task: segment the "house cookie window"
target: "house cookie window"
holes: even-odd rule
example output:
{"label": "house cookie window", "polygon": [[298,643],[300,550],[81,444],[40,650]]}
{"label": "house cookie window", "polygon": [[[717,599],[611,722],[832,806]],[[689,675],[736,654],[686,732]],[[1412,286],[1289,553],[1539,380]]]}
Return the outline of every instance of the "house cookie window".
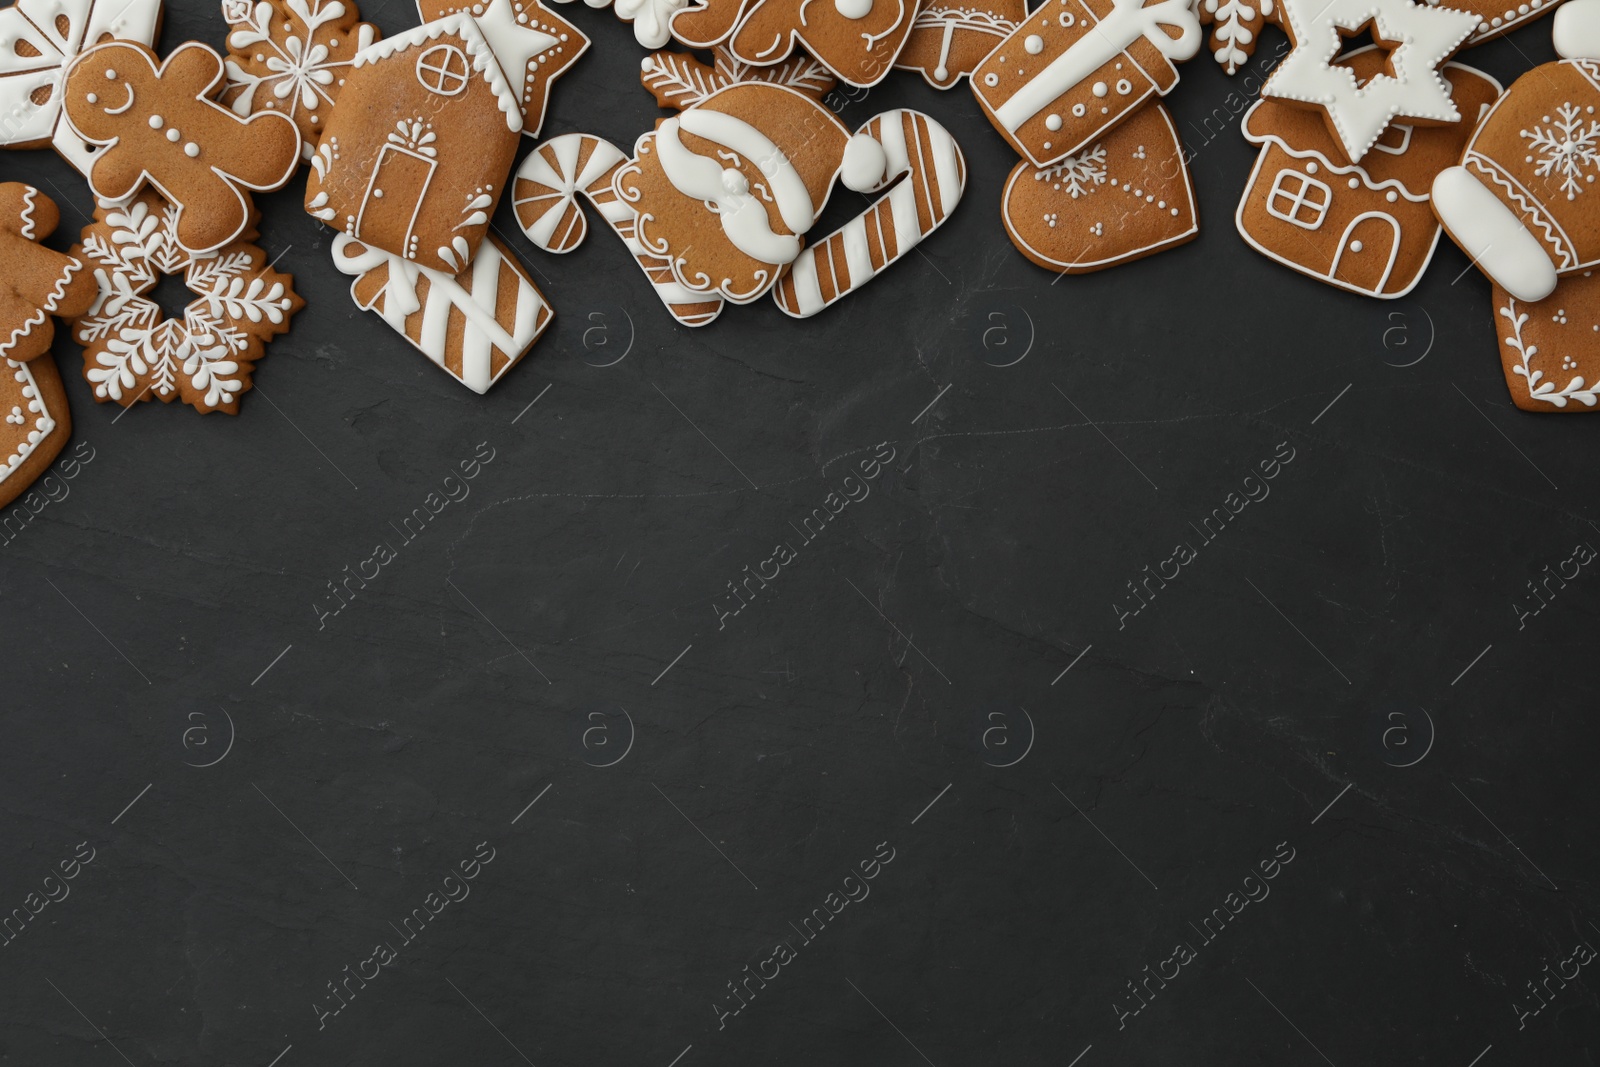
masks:
{"label": "house cookie window", "polygon": [[455,96],[465,90],[470,80],[470,66],[463,52],[454,45],[442,44],[426,50],[417,60],[416,72],[419,82],[431,92],[445,96]]}
{"label": "house cookie window", "polygon": [[1329,186],[1299,171],[1284,169],[1279,172],[1269,193],[1266,206],[1269,214],[1300,227],[1310,230],[1320,228],[1331,201],[1331,190]]}

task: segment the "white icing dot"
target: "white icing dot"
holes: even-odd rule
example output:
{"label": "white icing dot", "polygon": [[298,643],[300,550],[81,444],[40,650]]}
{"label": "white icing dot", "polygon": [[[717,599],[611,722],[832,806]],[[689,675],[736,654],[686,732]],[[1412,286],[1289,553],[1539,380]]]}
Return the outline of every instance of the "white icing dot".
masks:
{"label": "white icing dot", "polygon": [[1086,112],[1085,104],[1080,103],[1073,104],[1072,113],[1075,117],[1082,117]]}
{"label": "white icing dot", "polygon": [[1398,200],[1398,194],[1393,190],[1389,190],[1386,194],[1386,202],[1393,203]]}
{"label": "white icing dot", "polygon": [[1179,210],[1175,207],[1169,210],[1172,216],[1179,216]]}
{"label": "white icing dot", "polygon": [[649,72],[654,70],[655,64],[653,58],[648,55],[641,60],[641,70],[645,72]]}
{"label": "white icing dot", "polygon": [[113,69],[107,69],[105,72],[105,77],[109,80],[115,80],[118,76],[116,71]]}
{"label": "white icing dot", "polygon": [[1051,114],[1046,117],[1045,123],[1046,129],[1054,132],[1060,130],[1062,126],[1062,118],[1057,114]]}
{"label": "white icing dot", "polygon": [[995,73],[991,72],[984,75],[984,81],[986,86],[993,87],[998,84],[998,77]]}
{"label": "white icing dot", "polygon": [[1349,247],[1350,251],[1357,253],[1361,252],[1363,249],[1363,245],[1361,241],[1357,240],[1351,240]]}
{"label": "white icing dot", "polygon": [[1038,55],[1043,51],[1044,43],[1042,37],[1036,34],[1032,34],[1025,38],[1024,45],[1025,51],[1031,55]]}
{"label": "white icing dot", "polygon": [[1355,177],[1351,177],[1348,181],[1348,188],[1355,189],[1359,187],[1359,179]]}
{"label": "white icing dot", "polygon": [[195,158],[199,156],[200,152],[200,147],[195,142],[189,142],[184,145],[184,154],[190,158]]}
{"label": "white icing dot", "polygon": [[169,128],[167,131],[166,136],[169,141],[175,143],[180,140],[181,136],[180,131],[175,128]]}
{"label": "white icing dot", "polygon": [[935,68],[934,74],[936,79],[943,80],[949,76],[948,68],[942,65]]}
{"label": "white icing dot", "polygon": [[375,188],[372,192],[373,197],[377,199],[381,199],[384,195],[381,188]]}
{"label": "white icing dot", "polygon": [[1119,80],[1116,84],[1116,90],[1121,95],[1128,95],[1132,90],[1132,86],[1130,81],[1124,78]]}
{"label": "white icing dot", "polygon": [[1166,205],[1164,200],[1157,202],[1157,208],[1165,209]]}
{"label": "white icing dot", "polygon": [[1307,162],[1305,166],[1305,172],[1308,174],[1315,174],[1318,170],[1318,165],[1314,162]]}
{"label": "white icing dot", "polygon": [[1092,84],[1091,90],[1094,96],[1098,98],[1102,98],[1106,96],[1109,90],[1107,84],[1102,81],[1098,81]]}
{"label": "white icing dot", "polygon": [[148,121],[150,128],[158,130],[164,126],[164,119],[159,115],[152,115]]}
{"label": "white icing dot", "polygon": [[87,93],[86,98],[87,102],[93,104],[98,102],[98,96],[94,93]]}

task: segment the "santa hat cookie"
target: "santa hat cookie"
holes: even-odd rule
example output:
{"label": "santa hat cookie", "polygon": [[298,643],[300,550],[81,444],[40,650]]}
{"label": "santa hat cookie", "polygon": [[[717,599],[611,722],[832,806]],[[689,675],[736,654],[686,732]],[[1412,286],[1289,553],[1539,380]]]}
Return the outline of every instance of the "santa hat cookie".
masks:
{"label": "santa hat cookie", "polygon": [[804,237],[822,211],[836,179],[852,190],[869,191],[881,186],[889,164],[883,146],[869,136],[852,134],[832,113],[811,98],[785,87],[761,83],[731,85],[639,138],[633,159],[616,171],[614,190],[638,215],[637,237],[644,251],[667,261],[677,282],[689,290],[714,295],[734,303],[749,303],[766,293],[801,252]]}

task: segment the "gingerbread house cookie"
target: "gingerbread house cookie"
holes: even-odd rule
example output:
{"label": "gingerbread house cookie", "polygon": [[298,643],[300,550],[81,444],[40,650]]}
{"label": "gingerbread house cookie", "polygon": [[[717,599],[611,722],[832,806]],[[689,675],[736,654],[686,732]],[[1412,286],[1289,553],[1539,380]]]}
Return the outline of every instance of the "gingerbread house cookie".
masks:
{"label": "gingerbread house cookie", "polygon": [[453,277],[471,263],[503,191],[520,137],[523,103],[505,77],[490,46],[471,17],[459,13],[383,40],[358,53],[347,76],[340,103],[327,121],[308,176],[305,210],[359,242]]}
{"label": "gingerbread house cookie", "polygon": [[417,6],[424,23],[461,13],[471,16],[489,44],[513,93],[521,102],[523,135],[535,139],[541,130],[552,84],[588,50],[591,41],[582,32],[535,0],[418,0]]}
{"label": "gingerbread house cookie", "polygon": [[[1336,287],[1384,299],[1403,297],[1419,282],[1441,234],[1429,200],[1433,178],[1457,159],[1479,117],[1487,111],[1502,89],[1491,76],[1461,64],[1449,63],[1442,70],[1463,120],[1451,126],[1416,127],[1392,123],[1358,164],[1346,163],[1339,143],[1316,112],[1265,97],[1245,112],[1243,135],[1262,148],[1235,216],[1238,230],[1252,247],[1278,262]],[[1383,52],[1373,47],[1352,53],[1344,60],[1360,78],[1369,76],[1383,64]]]}

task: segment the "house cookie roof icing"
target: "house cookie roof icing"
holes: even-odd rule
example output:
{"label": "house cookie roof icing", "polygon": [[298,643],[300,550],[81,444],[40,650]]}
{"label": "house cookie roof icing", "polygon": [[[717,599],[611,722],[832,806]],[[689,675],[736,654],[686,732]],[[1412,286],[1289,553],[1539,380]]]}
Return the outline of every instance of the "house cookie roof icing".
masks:
{"label": "house cookie roof icing", "polygon": [[502,71],[489,44],[469,14],[459,12],[372,44],[354,55],[351,66],[358,68],[385,60],[398,53],[436,41],[443,36],[454,36],[459,39],[471,63],[473,71],[483,76],[497,97],[499,108],[505,115],[508,127],[515,132],[522,129],[521,103]]}

